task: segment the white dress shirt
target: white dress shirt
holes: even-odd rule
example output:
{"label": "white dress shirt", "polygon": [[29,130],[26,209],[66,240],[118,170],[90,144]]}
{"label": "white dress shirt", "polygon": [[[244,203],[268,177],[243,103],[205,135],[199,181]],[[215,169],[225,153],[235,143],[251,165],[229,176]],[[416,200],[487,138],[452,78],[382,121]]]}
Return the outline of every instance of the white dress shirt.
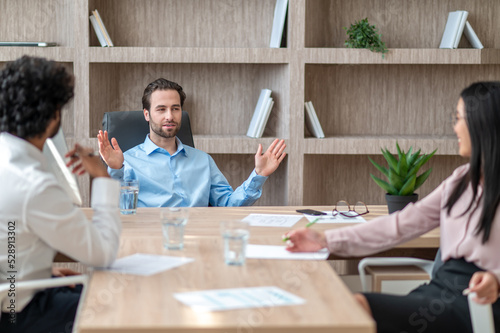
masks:
{"label": "white dress shirt", "polygon": [[[4,132],[0,136],[0,283],[7,283],[14,277],[16,282],[27,280],[50,278],[53,259],[57,252],[61,252],[82,263],[94,266],[107,266],[113,262],[118,250],[121,227],[118,205],[120,188],[118,182],[109,178],[94,178],[92,189],[91,206],[94,210],[92,222],[88,221],[80,209],[73,205],[72,201],[57,182],[55,176],[49,172],[45,159],[41,151],[25,140]],[[15,292],[15,309],[18,313],[27,305],[36,292]],[[8,312],[8,302],[3,303],[2,312]]]}

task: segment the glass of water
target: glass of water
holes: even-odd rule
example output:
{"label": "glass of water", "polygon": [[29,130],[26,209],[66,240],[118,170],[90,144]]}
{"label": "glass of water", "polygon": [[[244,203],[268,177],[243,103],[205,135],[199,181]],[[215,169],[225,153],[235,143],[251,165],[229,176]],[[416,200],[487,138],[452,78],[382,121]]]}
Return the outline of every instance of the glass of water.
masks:
{"label": "glass of water", "polygon": [[120,212],[125,215],[136,214],[139,188],[139,180],[124,180],[121,182],[120,199]]}
{"label": "glass of water", "polygon": [[189,216],[189,212],[187,208],[175,207],[170,208],[162,208],[160,211],[160,221],[162,225],[163,238],[164,242],[164,248],[171,250],[179,250],[183,249],[184,245],[184,229],[187,222]]}
{"label": "glass of water", "polygon": [[239,220],[230,220],[221,222],[221,232],[224,244],[224,260],[227,265],[245,265],[246,248],[250,234],[249,223]]}

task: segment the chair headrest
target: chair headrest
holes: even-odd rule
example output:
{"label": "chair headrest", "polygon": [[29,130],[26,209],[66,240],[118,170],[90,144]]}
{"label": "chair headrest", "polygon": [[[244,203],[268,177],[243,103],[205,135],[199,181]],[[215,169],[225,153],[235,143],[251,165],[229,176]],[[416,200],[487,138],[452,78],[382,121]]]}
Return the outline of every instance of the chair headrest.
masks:
{"label": "chair headrest", "polygon": [[[114,111],[112,112],[105,112],[102,123],[103,129],[107,131],[110,139],[115,136],[123,152],[143,142],[149,132],[149,124],[144,117],[143,111]],[[183,144],[194,147],[194,143],[190,123],[189,116],[186,111],[182,111],[182,116],[181,127],[177,136]]]}

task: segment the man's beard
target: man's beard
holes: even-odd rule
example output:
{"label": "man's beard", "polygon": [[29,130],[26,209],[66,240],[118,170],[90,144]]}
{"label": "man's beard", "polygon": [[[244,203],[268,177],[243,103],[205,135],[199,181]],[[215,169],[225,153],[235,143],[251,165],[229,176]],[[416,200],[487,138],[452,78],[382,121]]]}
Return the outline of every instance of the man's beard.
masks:
{"label": "man's beard", "polygon": [[155,134],[164,138],[171,138],[176,136],[180,129],[180,125],[178,124],[176,124],[176,126],[174,130],[167,132],[163,130],[162,126],[157,124],[152,121],[150,121],[150,126],[152,130]]}

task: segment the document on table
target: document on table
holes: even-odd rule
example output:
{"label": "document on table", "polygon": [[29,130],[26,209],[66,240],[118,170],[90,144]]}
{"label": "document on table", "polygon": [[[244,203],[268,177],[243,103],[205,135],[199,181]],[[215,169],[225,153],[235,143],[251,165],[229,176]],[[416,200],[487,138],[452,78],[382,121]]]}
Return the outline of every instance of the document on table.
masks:
{"label": "document on table", "polygon": [[204,311],[220,311],[247,308],[262,307],[285,306],[305,304],[305,300],[280,288],[273,286],[268,286],[264,287],[236,288],[177,293],[175,293],[174,298],[195,310]]}
{"label": "document on table", "polygon": [[274,214],[250,214],[242,220],[248,222],[252,226],[259,226],[280,227],[291,227],[303,217],[300,215],[296,215]]}
{"label": "document on table", "polygon": [[[308,220],[309,222],[313,221],[317,219],[316,223],[320,224],[321,223],[362,223],[367,221],[361,216],[353,216],[349,217],[338,214],[334,216],[332,215],[332,211],[322,211],[327,214],[325,215],[316,216],[308,215],[303,214]],[[341,213],[348,214],[353,214],[348,212],[343,212]]]}
{"label": "document on table", "polygon": [[246,251],[246,258],[255,259],[274,259],[297,260],[323,260],[327,259],[329,255],[329,251],[325,248],[317,252],[291,252],[287,251],[285,246],[263,245],[258,245],[248,244]]}
{"label": "document on table", "polygon": [[136,253],[136,254],[118,259],[110,266],[106,268],[96,268],[98,269],[118,272],[127,274],[147,276],[152,275],[167,270],[175,268],[194,261],[193,258],[180,257],[146,254]]}

